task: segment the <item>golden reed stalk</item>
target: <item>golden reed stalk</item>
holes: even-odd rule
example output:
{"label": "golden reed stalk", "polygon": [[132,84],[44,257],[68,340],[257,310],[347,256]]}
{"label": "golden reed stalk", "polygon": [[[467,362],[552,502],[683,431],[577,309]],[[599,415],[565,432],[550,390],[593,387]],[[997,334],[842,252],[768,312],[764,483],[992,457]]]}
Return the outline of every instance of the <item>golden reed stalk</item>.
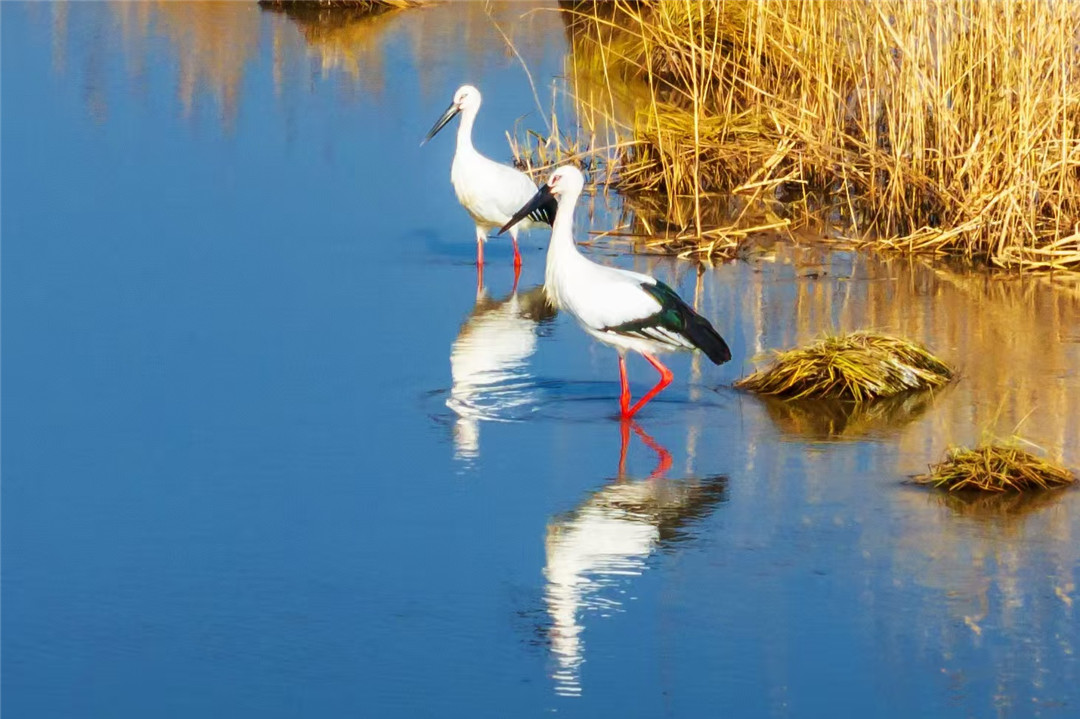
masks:
{"label": "golden reed stalk", "polygon": [[[609,102],[588,99],[587,115],[616,110],[619,83],[626,77],[643,84],[648,94],[614,123],[623,127],[623,137],[607,144],[618,149],[616,184],[631,197],[653,195],[662,198],[663,222],[682,229],[682,235],[719,253],[736,244],[716,239],[747,224],[770,225],[776,213],[795,225],[821,220],[880,246],[914,252],[962,254],[1006,268],[1080,268],[1080,3],[1040,1],[922,0],[831,2],[824,0],[646,0],[567,4],[578,97],[586,74],[609,89]],[[738,199],[726,225],[708,220],[715,206],[729,207]]]}

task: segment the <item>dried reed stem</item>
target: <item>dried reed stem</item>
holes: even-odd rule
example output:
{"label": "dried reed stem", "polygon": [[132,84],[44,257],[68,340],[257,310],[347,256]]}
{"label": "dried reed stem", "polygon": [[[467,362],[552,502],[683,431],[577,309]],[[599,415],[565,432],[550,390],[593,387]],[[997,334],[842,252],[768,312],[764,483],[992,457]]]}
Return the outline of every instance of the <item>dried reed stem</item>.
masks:
{"label": "dried reed stem", "polygon": [[[705,231],[724,224],[711,222],[713,199],[752,186],[754,202],[769,203],[781,199],[804,212],[786,215],[795,223],[822,218],[854,227],[865,242],[902,251],[960,254],[1002,266],[1029,269],[1080,268],[1080,10],[1080,3],[1054,2],[989,3],[978,0],[888,0],[860,2],[765,0],[714,0],[696,3],[616,0],[600,12],[595,4],[572,24],[576,82],[592,73],[615,94],[611,78],[629,78],[642,84],[648,96],[617,118],[615,96],[609,97],[611,127],[626,127],[615,141],[619,187],[630,196],[654,194],[663,199],[658,222],[705,246],[714,242]],[[603,105],[592,99],[589,113]]]}

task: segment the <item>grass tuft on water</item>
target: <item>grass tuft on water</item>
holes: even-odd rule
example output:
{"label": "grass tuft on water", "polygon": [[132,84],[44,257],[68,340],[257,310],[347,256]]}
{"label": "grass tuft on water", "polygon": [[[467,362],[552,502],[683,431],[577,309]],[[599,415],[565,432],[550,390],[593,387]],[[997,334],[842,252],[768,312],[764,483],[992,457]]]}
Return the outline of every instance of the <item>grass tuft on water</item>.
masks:
{"label": "grass tuft on water", "polygon": [[1012,445],[984,444],[973,449],[958,447],[949,449],[943,461],[929,466],[928,472],[914,477],[913,481],[918,484],[927,485],[953,492],[972,491],[997,493],[1055,489],[1072,484],[1075,480],[1074,475],[1065,468]]}
{"label": "grass tuft on water", "polygon": [[824,338],[807,347],[777,352],[772,364],[735,382],[735,387],[759,393],[794,399],[812,398],[853,400],[857,402],[895,396],[905,392],[924,390],[942,387],[953,377],[954,372],[949,366],[920,345],[896,337],[870,332],[856,332]]}

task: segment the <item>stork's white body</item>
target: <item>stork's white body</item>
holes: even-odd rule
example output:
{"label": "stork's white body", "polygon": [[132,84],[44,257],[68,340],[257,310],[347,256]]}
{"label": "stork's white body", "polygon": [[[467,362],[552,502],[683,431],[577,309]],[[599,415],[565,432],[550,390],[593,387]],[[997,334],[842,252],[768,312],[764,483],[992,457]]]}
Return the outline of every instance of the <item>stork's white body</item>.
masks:
{"label": "stork's white body", "polygon": [[563,211],[565,200],[560,204],[548,251],[545,272],[545,287],[553,304],[573,315],[585,331],[598,340],[614,347],[622,353],[629,350],[644,354],[657,354],[681,349],[692,350],[695,346],[682,336],[659,327],[654,329],[659,339],[626,336],[608,329],[653,316],[662,309],[659,301],[642,288],[643,284],[656,285],[655,278],[644,274],[598,264],[589,260],[576,248],[570,227],[572,223],[572,205]]}
{"label": "stork's white body", "polygon": [[609,329],[651,317],[661,310],[661,303],[642,287],[656,285],[656,279],[648,275],[592,262],[577,249],[572,232],[573,212],[579,193],[563,190],[552,231],[545,268],[545,288],[554,305],[571,314],[590,335],[624,353],[629,350],[644,354],[655,354],[685,349],[690,351],[695,347],[687,338],[659,327],[654,329],[658,338],[632,337],[614,332]]}
{"label": "stork's white body", "polygon": [[[525,173],[487,158],[477,151],[472,144],[471,133],[475,112],[470,114],[466,111],[463,115],[458,129],[456,149],[451,168],[451,182],[458,200],[472,218],[476,226],[478,242],[485,241],[489,233],[509,221],[513,214],[536,194],[537,186]],[[527,218],[516,226],[529,229],[537,224]],[[510,234],[516,241],[517,233],[513,227]]]}

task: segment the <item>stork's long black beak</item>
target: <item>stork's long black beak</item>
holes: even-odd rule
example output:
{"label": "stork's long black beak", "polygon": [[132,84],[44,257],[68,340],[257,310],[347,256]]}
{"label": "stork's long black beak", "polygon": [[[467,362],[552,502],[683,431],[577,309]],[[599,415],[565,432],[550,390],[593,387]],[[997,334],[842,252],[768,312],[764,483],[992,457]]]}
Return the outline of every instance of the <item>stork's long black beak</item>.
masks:
{"label": "stork's long black beak", "polygon": [[461,109],[454,103],[451,104],[425,137],[421,144],[421,146],[434,137]]}
{"label": "stork's long black beak", "polygon": [[532,199],[516,212],[506,224],[502,226],[498,234],[502,234],[526,217],[534,216],[539,217],[538,210],[544,214],[543,220],[551,224],[554,220],[552,208],[556,205],[549,185],[545,183],[539,189]]}

